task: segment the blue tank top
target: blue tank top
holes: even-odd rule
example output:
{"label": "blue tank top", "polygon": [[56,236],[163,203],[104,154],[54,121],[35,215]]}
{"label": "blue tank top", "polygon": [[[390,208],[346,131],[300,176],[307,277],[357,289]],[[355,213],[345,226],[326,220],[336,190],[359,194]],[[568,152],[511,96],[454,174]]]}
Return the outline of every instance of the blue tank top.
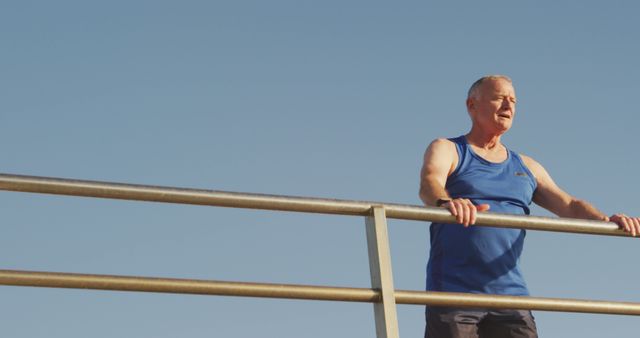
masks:
{"label": "blue tank top", "polygon": [[[427,266],[427,290],[436,291],[482,293],[510,295],[529,295],[528,290],[519,266],[519,259],[523,249],[525,230],[479,226],[472,226],[465,228],[459,224],[432,223],[430,227],[431,244],[429,260]],[[498,163],[489,162],[475,153],[468,144],[465,135],[449,140],[455,143],[459,157],[458,166],[447,179],[445,188],[452,198],[468,198],[475,204],[490,204],[490,212],[526,215],[530,213],[529,206],[536,187],[536,181],[517,153],[507,149],[508,157],[504,162]]]}

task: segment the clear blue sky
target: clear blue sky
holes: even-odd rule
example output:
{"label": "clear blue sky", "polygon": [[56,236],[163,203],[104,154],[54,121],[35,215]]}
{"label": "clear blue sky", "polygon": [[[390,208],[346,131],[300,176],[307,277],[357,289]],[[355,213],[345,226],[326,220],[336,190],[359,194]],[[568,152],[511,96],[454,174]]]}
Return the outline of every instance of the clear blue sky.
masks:
{"label": "clear blue sky", "polygon": [[[503,138],[507,145],[540,161],[567,192],[588,200],[609,214],[619,211],[639,215],[638,142],[640,60],[638,6],[635,1],[486,1],[478,2],[280,1],[4,1],[0,2],[0,172],[20,174],[263,193],[366,200],[418,204],[418,174],[424,149],[433,138],[459,136],[470,128],[464,104],[467,87],[481,75],[497,73],[512,76],[519,99],[514,128]],[[240,210],[1,192],[0,269],[12,269],[368,287],[369,278],[362,218]],[[375,336],[372,306],[365,304],[7,287],[0,287],[0,323],[6,337],[365,337]],[[529,231],[522,263],[532,295],[640,302],[637,240]],[[396,288],[422,291],[428,248],[428,223],[389,221]],[[638,317],[536,312],[541,337],[626,337],[636,335]],[[423,307],[399,306],[401,337],[421,337],[423,329]],[[534,207],[534,215],[549,215]]]}

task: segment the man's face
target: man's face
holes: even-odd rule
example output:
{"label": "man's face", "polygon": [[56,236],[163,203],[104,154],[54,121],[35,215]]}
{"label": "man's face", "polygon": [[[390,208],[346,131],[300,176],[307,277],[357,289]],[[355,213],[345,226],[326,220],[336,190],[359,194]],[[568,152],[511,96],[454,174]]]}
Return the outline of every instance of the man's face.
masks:
{"label": "man's face", "polygon": [[486,132],[502,134],[510,129],[515,113],[515,108],[516,100],[515,91],[511,83],[503,79],[489,79],[484,81],[478,89],[477,94],[467,100],[467,107],[475,126],[479,127]]}

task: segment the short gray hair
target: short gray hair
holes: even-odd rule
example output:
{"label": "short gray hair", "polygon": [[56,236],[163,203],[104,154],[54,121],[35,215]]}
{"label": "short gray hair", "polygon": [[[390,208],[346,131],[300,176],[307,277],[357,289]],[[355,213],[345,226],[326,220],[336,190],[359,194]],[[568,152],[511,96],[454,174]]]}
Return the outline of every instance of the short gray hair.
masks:
{"label": "short gray hair", "polygon": [[501,79],[505,80],[510,83],[512,83],[512,81],[508,76],[502,75],[487,75],[489,76],[484,76],[473,83],[469,89],[467,98],[473,98],[471,97],[477,98],[478,92],[479,89],[483,82],[487,80],[496,80]]}

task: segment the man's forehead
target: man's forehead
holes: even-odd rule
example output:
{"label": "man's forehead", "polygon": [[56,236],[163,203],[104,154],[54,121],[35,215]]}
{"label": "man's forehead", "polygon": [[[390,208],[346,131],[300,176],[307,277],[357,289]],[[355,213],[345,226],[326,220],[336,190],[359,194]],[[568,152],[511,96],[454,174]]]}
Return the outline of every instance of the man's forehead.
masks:
{"label": "man's forehead", "polygon": [[507,94],[515,95],[515,90],[511,82],[505,79],[499,78],[494,79],[488,79],[484,81],[481,85],[481,90],[488,92],[497,92]]}

